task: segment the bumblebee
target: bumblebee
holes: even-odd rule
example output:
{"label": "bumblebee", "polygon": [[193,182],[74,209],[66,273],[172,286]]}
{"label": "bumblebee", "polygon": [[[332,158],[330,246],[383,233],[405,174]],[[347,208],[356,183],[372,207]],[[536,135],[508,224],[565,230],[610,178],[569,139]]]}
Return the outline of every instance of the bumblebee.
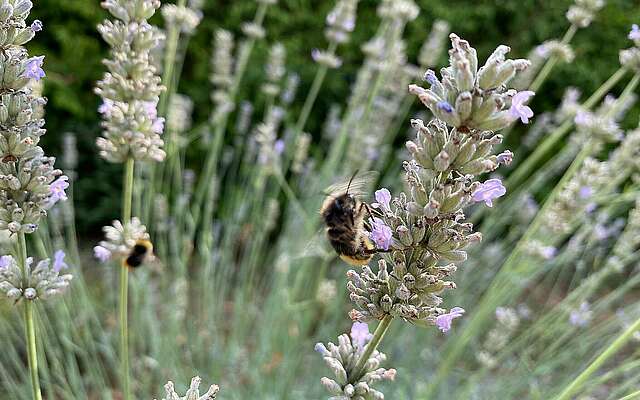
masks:
{"label": "bumblebee", "polygon": [[128,255],[123,262],[125,266],[132,269],[136,268],[140,266],[146,262],[152,257],[153,251],[153,246],[151,242],[147,240],[138,240],[133,247]]}
{"label": "bumblebee", "polygon": [[376,248],[375,244],[370,240],[365,219],[367,215],[372,216],[372,210],[367,203],[358,200],[358,194],[359,188],[363,188],[372,178],[371,173],[362,175],[359,179],[355,179],[357,172],[351,178],[346,185],[342,184],[335,185],[327,189],[327,195],[320,210],[321,215],[326,227],[326,236],[339,257],[350,265],[359,266],[368,264],[375,253],[382,251]]}

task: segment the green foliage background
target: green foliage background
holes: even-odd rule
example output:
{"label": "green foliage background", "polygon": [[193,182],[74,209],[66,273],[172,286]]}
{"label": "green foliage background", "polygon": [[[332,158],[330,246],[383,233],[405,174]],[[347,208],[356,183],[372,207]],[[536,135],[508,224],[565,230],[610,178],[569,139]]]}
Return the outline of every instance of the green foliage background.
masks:
{"label": "green foliage background", "polygon": [[[49,100],[47,108],[48,133],[43,144],[48,153],[60,155],[62,133],[68,131],[77,132],[80,156],[79,177],[75,190],[79,229],[83,232],[91,232],[118,213],[120,166],[107,164],[98,157],[94,145],[95,137],[99,134],[98,99],[92,88],[104,71],[100,61],[106,54],[107,47],[96,32],[95,26],[106,17],[97,0],[41,0],[35,3],[33,17],[44,21],[45,29],[32,43],[31,53],[45,55],[47,75],[45,93]],[[514,56],[524,57],[532,47],[545,40],[562,36],[568,25],[564,15],[572,0],[417,0],[422,10],[419,18],[410,25],[405,34],[410,58],[414,59],[434,20],[441,19],[449,21],[453,31],[471,42],[483,59],[498,44],[503,43],[512,47]],[[640,3],[636,0],[608,0],[605,8],[591,27],[578,32],[573,42],[577,59],[570,65],[559,65],[543,88],[544,94],[536,96],[535,110],[551,110],[558,102],[565,87],[572,84],[589,94],[618,68],[618,49],[631,45],[626,37],[632,23],[640,21]],[[267,41],[260,44],[252,60],[242,94],[244,99],[251,99],[260,84],[265,54],[269,43],[280,41],[286,45],[289,69],[300,74],[303,83],[294,107],[300,107],[315,71],[309,55],[312,48],[326,46],[323,35],[324,17],[334,4],[334,0],[280,0],[279,6],[271,9],[266,19]],[[212,33],[219,27],[231,30],[239,36],[240,23],[253,17],[256,2],[248,0],[207,0],[205,4],[205,17],[196,35],[190,42],[179,91],[192,97],[195,103],[195,121],[206,121],[210,108],[208,77]],[[317,132],[329,105],[335,102],[344,103],[352,80],[362,58],[359,46],[371,36],[377,25],[375,10],[378,1],[360,0],[358,22],[352,42],[339,50],[345,62],[341,69],[330,74],[322,91],[308,127],[310,131]],[[162,20],[158,15],[154,23],[161,24]]]}

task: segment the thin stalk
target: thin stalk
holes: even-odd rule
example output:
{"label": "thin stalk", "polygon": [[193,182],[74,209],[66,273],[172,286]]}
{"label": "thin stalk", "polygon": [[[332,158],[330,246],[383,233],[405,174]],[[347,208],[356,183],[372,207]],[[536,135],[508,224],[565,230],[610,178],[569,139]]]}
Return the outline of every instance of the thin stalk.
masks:
{"label": "thin stalk", "polygon": [[[24,312],[25,326],[25,335],[27,346],[28,369],[29,368],[33,399],[36,400],[42,400],[42,396],[41,391],[38,373],[36,338],[35,325],[33,312],[34,302],[29,300],[24,300],[25,306]],[[18,259],[22,273],[23,279],[27,280],[27,265],[26,267],[27,253],[26,239],[24,233],[20,233],[18,237]],[[24,284],[29,285],[29,282],[25,281]]]}
{"label": "thin stalk", "polygon": [[629,340],[631,340],[634,334],[640,327],[640,318],[615,340],[611,344],[608,348],[599,355],[585,370],[569,384],[555,400],[569,400],[574,393],[581,388],[590,377],[593,374],[610,358],[616,354]]}
{"label": "thin stalk", "polygon": [[[166,89],[161,95],[158,106],[158,114],[161,116],[166,116],[169,99],[175,91],[175,86],[173,83],[176,57],[180,35],[180,27],[176,25],[170,26],[167,41],[167,48],[164,59],[164,63],[162,81]],[[178,7],[184,7],[186,4],[186,0],[180,0],[176,3]]]}
{"label": "thin stalk", "polygon": [[640,399],[640,390],[638,390],[624,397],[619,399],[620,400],[627,400]]}
{"label": "thin stalk", "polygon": [[[128,340],[128,268],[124,267],[124,262],[120,269],[120,289],[119,310],[120,332],[120,348],[122,383],[123,399],[127,400],[131,399],[130,384],[129,357]],[[134,159],[130,158],[125,162],[123,200],[122,222],[126,229],[130,223],[134,173]]]}
{"label": "thin stalk", "polygon": [[366,364],[371,355],[376,349],[382,340],[390,325],[393,319],[391,315],[387,314],[381,321],[377,327],[370,342],[366,346],[364,351],[353,370],[348,382],[352,384],[361,378],[363,372]]}
{"label": "thin stalk", "polygon": [[[214,175],[230,114],[226,113],[216,124],[213,136],[213,142],[210,150],[206,157],[204,169],[196,191],[192,208],[192,214],[197,225],[200,218],[202,204],[206,197],[212,196],[212,191],[208,190],[208,185]],[[235,102],[237,95],[256,41],[254,38],[250,38],[242,46],[234,75],[234,80],[229,92],[229,97],[231,101]],[[268,4],[264,3],[260,3],[253,22],[258,25],[262,25],[267,11]],[[208,210],[204,214],[209,214]]]}
{"label": "thin stalk", "polygon": [[[327,65],[321,64],[317,71],[297,121],[292,134],[291,143],[295,143],[298,136],[303,132],[320,90],[325,80],[328,69]],[[333,55],[337,48],[337,43],[332,41],[329,44],[327,51]],[[285,166],[285,172],[288,167],[290,160],[288,156]]]}
{"label": "thin stalk", "polygon": [[[542,85],[559,59],[558,55],[552,55],[546,62],[530,86],[530,90],[536,92]],[[571,25],[561,40],[561,44],[565,45],[569,43],[577,31],[578,27],[575,25]]]}

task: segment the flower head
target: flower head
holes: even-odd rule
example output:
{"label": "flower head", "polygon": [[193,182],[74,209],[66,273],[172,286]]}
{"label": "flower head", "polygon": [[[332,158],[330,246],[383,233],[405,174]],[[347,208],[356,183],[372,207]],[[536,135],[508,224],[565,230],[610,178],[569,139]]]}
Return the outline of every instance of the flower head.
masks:
{"label": "flower head", "polygon": [[31,79],[39,80],[46,76],[45,71],[41,68],[44,60],[44,56],[31,57],[33,58],[28,59],[25,65],[25,69],[23,75],[23,77]]}
{"label": "flower head", "polygon": [[371,238],[379,249],[388,250],[391,244],[392,240],[392,231],[390,227],[386,225],[382,219],[375,217],[371,220],[372,229],[371,234]]}
{"label": "flower head", "polygon": [[447,313],[440,315],[436,318],[436,326],[444,333],[448,332],[451,328],[452,321],[457,318],[462,316],[465,312],[464,308],[458,307],[454,307]]}
{"label": "flower head", "polygon": [[57,272],[58,272],[63,269],[67,269],[68,267],[64,259],[66,255],[64,251],[62,250],[57,250],[54,254],[54,258],[53,269]]}
{"label": "flower head", "polygon": [[390,191],[385,188],[381,188],[375,192],[375,196],[376,202],[371,204],[373,208],[382,208],[382,210],[389,212],[391,211],[390,207],[391,195]]}
{"label": "flower head", "polygon": [[516,94],[512,99],[512,103],[509,111],[513,119],[515,120],[519,118],[524,124],[528,124],[529,120],[534,114],[531,108],[524,104],[533,96],[536,94],[531,91],[521,91]]}
{"label": "flower head", "polygon": [[472,197],[475,202],[479,202],[484,201],[488,207],[492,207],[493,203],[493,200],[502,196],[506,193],[506,188],[502,184],[501,179],[490,179],[483,183],[473,192]]}
{"label": "flower head", "polygon": [[363,347],[370,341],[373,336],[369,331],[368,324],[360,322],[354,322],[352,326],[350,335],[353,343],[361,350],[365,348]]}

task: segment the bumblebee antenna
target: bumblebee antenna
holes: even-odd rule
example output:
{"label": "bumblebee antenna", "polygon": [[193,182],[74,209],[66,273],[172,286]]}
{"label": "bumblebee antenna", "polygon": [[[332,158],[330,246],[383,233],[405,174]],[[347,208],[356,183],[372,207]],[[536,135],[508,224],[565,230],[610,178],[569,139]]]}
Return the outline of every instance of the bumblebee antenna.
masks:
{"label": "bumblebee antenna", "polygon": [[359,171],[360,170],[356,170],[350,179],[347,188],[346,193],[348,196],[349,192],[350,186],[352,182],[355,178]]}

